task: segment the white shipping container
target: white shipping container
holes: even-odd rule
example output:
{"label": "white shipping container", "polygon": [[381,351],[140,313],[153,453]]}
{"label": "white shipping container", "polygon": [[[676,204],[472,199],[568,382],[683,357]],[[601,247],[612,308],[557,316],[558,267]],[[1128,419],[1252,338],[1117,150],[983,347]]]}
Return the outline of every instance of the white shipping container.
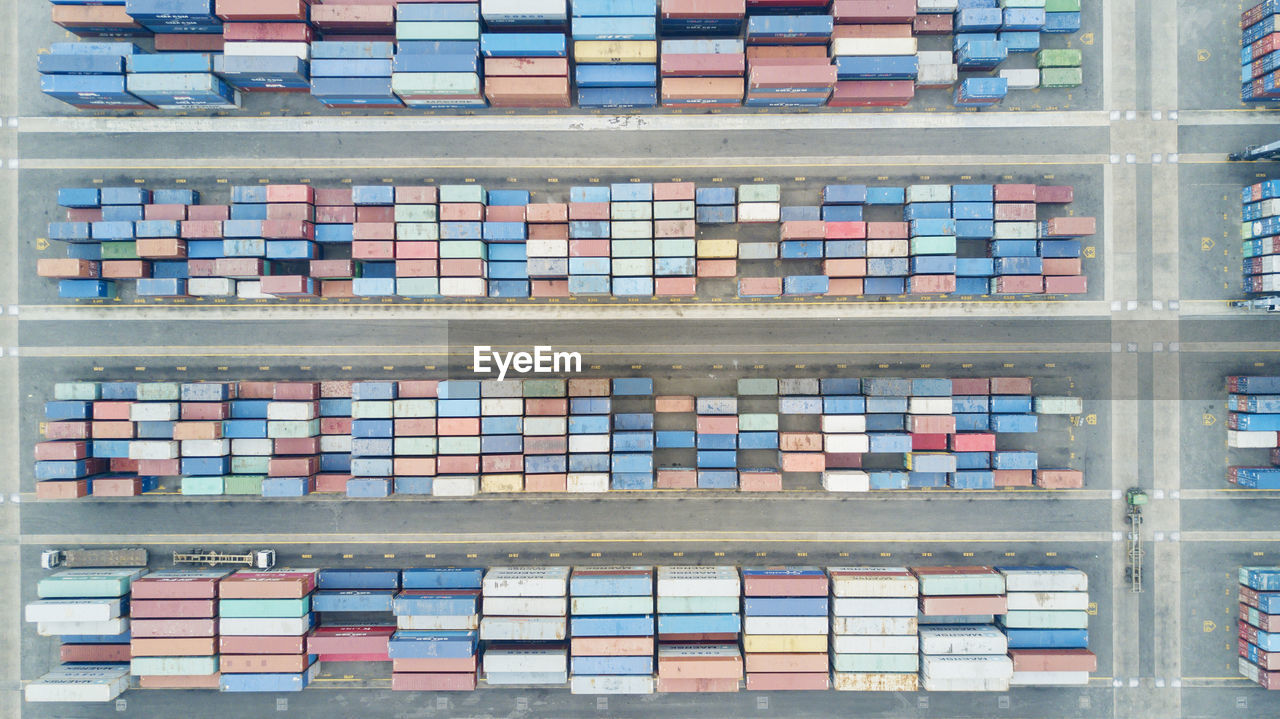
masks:
{"label": "white shipping container", "polygon": [[488,615],[486,610],[486,614],[480,621],[480,639],[486,641],[558,641],[566,639],[568,635],[567,619],[562,617],[499,617]]}
{"label": "white shipping container", "polygon": [[908,413],[918,415],[952,415],[953,400],[949,397],[909,397]]}
{"label": "white shipping container", "polygon": [[40,636],[75,635],[98,636],[116,636],[129,630],[130,622],[128,617],[117,617],[100,621],[37,621],[37,631]]}
{"label": "white shipping container", "polygon": [[226,456],[231,453],[231,439],[217,439],[209,440],[181,440],[180,445],[181,457],[213,457]]}
{"label": "white shipping container", "polygon": [[755,260],[778,259],[778,243],[774,242],[742,242],[738,244],[738,259],[745,260]]}
{"label": "white shipping container", "polygon": [[615,615],[652,614],[654,610],[654,599],[650,596],[632,596],[628,597],[612,596],[601,597],[590,596],[570,598],[570,611],[573,616],[586,615]]}
{"label": "white shipping container", "polygon": [[860,454],[869,452],[869,437],[865,434],[824,434],[823,441],[825,453],[855,453]]}
{"label": "white shipping container", "polygon": [[483,297],[487,295],[487,281],[481,277],[441,277],[439,284],[439,291],[442,296],[457,297]]}
{"label": "white shipping container", "polygon": [[311,627],[311,616],[279,618],[219,618],[219,632],[224,635],[245,636],[261,635],[266,636],[299,636],[309,631]]}
{"label": "white shipping container", "polygon": [[242,299],[265,299],[273,297],[262,292],[262,285],[260,280],[239,280],[236,284],[236,297]]}
{"label": "white shipping container", "polygon": [[563,648],[532,647],[526,648],[503,647],[487,649],[484,653],[483,666],[485,673],[559,672],[567,672],[567,651]]}
{"label": "white shipping container", "polygon": [[348,434],[341,435],[321,435],[319,441],[319,448],[322,453],[350,453],[352,445],[352,437]]}
{"label": "white shipping container", "polygon": [[900,617],[916,617],[918,609],[917,598],[895,597],[867,598],[837,596],[832,601],[833,613],[838,616]]}
{"label": "white shipping container", "polygon": [[663,566],[657,568],[657,596],[696,597],[710,597],[739,596],[741,584],[740,576],[736,567]]}
{"label": "white shipping container", "polygon": [[609,491],[609,473],[568,473],[567,478],[567,491],[581,493],[601,493]]}
{"label": "white shipping container", "polygon": [[38,600],[27,603],[24,609],[25,622],[104,622],[121,616],[121,598],[87,598],[85,599],[72,599]]}
{"label": "white shipping container", "polygon": [[869,491],[869,476],[866,472],[855,470],[848,471],[829,471],[823,472],[822,485],[825,490],[836,492],[864,492]]}
{"label": "white shipping container", "polygon": [[567,434],[567,417],[543,416],[529,416],[524,418],[524,436],[558,436]]}
{"label": "white shipping container", "polygon": [[838,691],[884,691],[913,692],[918,690],[918,673],[852,673],[832,672],[832,687]]}
{"label": "white shipping container", "polygon": [[[273,401],[267,404],[267,420],[304,421],[313,419],[318,416],[318,404],[314,402],[292,401]],[[359,402],[352,402],[353,417],[360,417],[355,413],[357,404],[364,404]]]}
{"label": "white shipping container", "polygon": [[866,240],[866,255],[868,258],[877,257],[908,257],[910,253],[910,246],[908,240]]}
{"label": "white shipping container", "polygon": [[610,435],[592,435],[570,434],[568,441],[568,451],[571,453],[606,453],[610,452]]}
{"label": "white shipping container", "polygon": [[129,442],[128,459],[153,460],[175,459],[179,457],[179,441],[152,440],[135,440]]}
{"label": "white shipping container", "polygon": [[917,635],[837,635],[832,638],[831,646],[834,653],[841,654],[913,654],[919,651],[919,643]]}
{"label": "white shipping container", "polygon": [[950,51],[933,51],[921,50],[916,53],[919,66],[934,65],[932,66],[954,64],[954,54]]}
{"label": "white shipping container", "polygon": [[864,433],[866,426],[866,416],[859,414],[850,414],[848,415],[823,415],[821,419],[821,432],[826,433],[836,434],[841,433]]}
{"label": "white shipping container", "polygon": [[483,18],[488,21],[506,21],[510,23],[531,20],[549,21],[566,19],[567,13],[565,0],[481,0],[480,10]]}
{"label": "white shipping container", "polygon": [[[612,239],[616,240],[621,239],[635,239],[640,240],[653,238],[653,226],[651,221],[613,221],[610,230]],[[652,251],[652,247],[650,247],[650,255]]]}
{"label": "white shipping container", "polygon": [[694,219],[696,215],[696,209],[694,201],[658,201],[653,203],[653,208],[654,218],[659,220],[668,219]]}
{"label": "white shipping container", "polygon": [[919,13],[946,13],[955,12],[958,8],[958,0],[917,0],[917,8]]}
{"label": "white shipping container", "polygon": [[1047,415],[1077,415],[1083,413],[1083,403],[1081,397],[1055,396],[1039,396],[1034,398],[1034,410],[1036,414]]}
{"label": "white shipping container", "polygon": [[480,397],[485,398],[510,398],[523,397],[523,379],[508,379],[502,380],[491,379],[480,381]]}
{"label": "white shipping container", "polygon": [[580,694],[613,695],[634,695],[653,694],[655,687],[655,677],[650,675],[604,676],[582,676],[576,675],[571,678],[571,694]]}
{"label": "white shipping container", "polygon": [[481,412],[483,416],[523,416],[523,399],[517,397],[515,398],[491,398],[481,399]]}
{"label": "white shipping container", "polygon": [[673,659],[694,657],[741,658],[741,652],[737,644],[686,644],[676,643],[668,644],[659,644],[657,654],[659,661],[663,659]]}
{"label": "white shipping container", "polygon": [[228,42],[224,44],[223,51],[224,56],[252,56],[265,57],[294,56],[306,61],[310,59],[309,55],[310,47],[309,43],[303,42],[258,42]]}
{"label": "white shipping container", "polygon": [[951,202],[951,186],[947,184],[913,184],[905,187],[905,198],[907,203],[944,202]]}
{"label": "white shipping container", "polygon": [[[918,581],[915,576],[902,574],[907,571],[905,567],[864,568],[860,567],[834,567],[827,570],[831,579],[832,595],[838,597],[917,597],[919,589]],[[834,612],[838,615],[845,615],[845,612]]]}
{"label": "white shipping container", "polygon": [[[958,65],[950,62],[925,64],[922,59],[918,68],[916,85],[926,87],[933,87],[953,85],[958,81]],[[1032,71],[1036,76],[1036,81],[1038,86],[1038,71]],[[940,54],[950,57],[951,53],[944,52]]]}
{"label": "white shipping container", "polygon": [[514,597],[485,594],[484,610],[485,616],[522,616],[545,617],[564,617],[567,612],[567,599],[563,596],[549,596],[545,597],[525,596],[518,596]]}
{"label": "white shipping container", "polygon": [[[570,571],[566,566],[549,566],[547,567],[493,567],[486,572],[483,582],[483,594],[486,598],[490,596],[525,597],[564,597],[567,593],[567,584]],[[487,606],[485,613],[489,613]]]}
{"label": "white shipping container", "polygon": [[1039,69],[1031,68],[1029,69],[1004,69],[1000,71],[1000,77],[1006,79],[1009,89],[1014,90],[1024,90],[1035,89],[1039,87],[1040,79]]}
{"label": "white shipping container", "polygon": [[145,421],[177,421],[180,417],[180,403],[174,402],[135,402],[128,407],[130,412],[129,419],[134,422]]}
{"label": "white shipping container", "polygon": [[1024,672],[1014,671],[1009,682],[1011,686],[1083,686],[1089,683],[1089,672],[1084,671],[1076,672]]}
{"label": "white shipping container", "polygon": [[479,479],[475,476],[436,476],[432,483],[432,496],[473,496],[477,494]]}
{"label": "white shipping container", "polygon": [[230,278],[214,277],[190,277],[187,282],[187,293],[193,296],[210,296],[219,297],[234,296],[236,280]]}
{"label": "white shipping container", "polygon": [[1031,240],[1037,238],[1038,224],[1035,222],[994,222],[994,239],[1016,239]]}
{"label": "white shipping container", "polygon": [[1085,592],[1088,588],[1088,577],[1085,572],[1072,568],[1011,568],[999,570],[1005,579],[1006,591],[1010,593],[1019,592]]}
{"label": "white shipping container", "polygon": [[396,617],[397,629],[408,630],[440,631],[463,630],[474,630],[479,628],[480,614],[471,615],[402,615]]}
{"label": "white shipping container", "polygon": [[962,678],[948,679],[936,678],[920,674],[920,688],[925,691],[978,692],[999,692],[1008,691],[1010,684],[1010,679],[968,679]]}
{"label": "white shipping container", "polygon": [[1280,432],[1272,431],[1239,431],[1228,429],[1227,434],[1227,446],[1233,448],[1272,448],[1280,446]]}
{"label": "white shipping container", "polygon": [[653,220],[653,202],[645,202],[615,201],[610,203],[610,219],[617,221]]}
{"label": "white shipping container", "polygon": [[1089,600],[1087,592],[1008,592],[1007,597],[1007,607],[1009,611],[1027,610],[1084,611],[1088,609]]}
{"label": "white shipping container", "polygon": [[[389,400],[358,400],[352,402],[352,419],[388,419],[394,416],[393,410],[394,404]],[[299,419],[311,419],[309,418],[295,418]]]}
{"label": "white shipping container", "polygon": [[852,617],[832,616],[831,621],[831,633],[835,635],[914,635],[918,632],[917,619],[913,617]]}
{"label": "white shipping container", "polygon": [[526,244],[526,253],[528,257],[549,257],[553,258],[562,257],[568,257],[568,240],[528,240]]}
{"label": "white shipping container", "polygon": [[921,677],[927,676],[936,679],[958,679],[962,680],[991,679],[1008,681],[1012,677],[1013,667],[1011,658],[1004,654],[980,656],[961,656],[949,655],[939,656],[926,653],[921,658]]}
{"label": "white shipping container", "polygon": [[[232,454],[238,456],[269,456],[274,453],[273,442],[271,439],[261,438],[238,438],[232,440]],[[349,439],[350,435],[344,435]]]}
{"label": "white shipping container", "polygon": [[1006,635],[993,626],[968,624],[964,625],[940,626],[936,625],[920,626],[919,631],[921,652],[930,655],[987,655],[1004,654],[1008,649]]}
{"label": "white shipping container", "polygon": [[822,616],[746,616],[743,621],[743,633],[747,635],[824,635],[828,634],[828,617]]}
{"label": "white shipping container", "polygon": [[915,37],[899,38],[833,38],[831,42],[830,56],[834,57],[847,56],[881,56],[914,55],[917,51],[917,41]]}
{"label": "white shipping container", "polygon": [[115,699],[129,687],[129,680],[128,676],[110,679],[54,678],[47,676],[29,683],[24,688],[24,700],[30,702],[107,702]]}
{"label": "white shipping container", "polygon": [[739,223],[763,223],[780,222],[781,204],[774,202],[751,202],[738,204],[737,219]]}

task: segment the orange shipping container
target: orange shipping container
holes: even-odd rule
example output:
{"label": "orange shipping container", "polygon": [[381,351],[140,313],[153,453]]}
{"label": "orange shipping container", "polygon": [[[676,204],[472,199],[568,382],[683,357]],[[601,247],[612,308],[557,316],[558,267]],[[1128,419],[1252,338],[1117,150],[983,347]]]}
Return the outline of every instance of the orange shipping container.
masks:
{"label": "orange shipping container", "polygon": [[655,281],[655,295],[666,297],[690,297],[696,295],[696,279],[689,277],[657,277]]}
{"label": "orange shipping container", "polygon": [[823,273],[832,278],[840,278],[849,277],[860,278],[866,275],[866,260],[859,258],[850,258],[848,259],[829,259],[823,261]]}
{"label": "orange shipping container", "polygon": [[133,638],[130,645],[132,656],[136,657],[155,656],[211,656],[216,653],[215,648],[215,639],[211,637],[182,637],[180,638]]}
{"label": "orange shipping container", "polygon": [[692,489],[697,487],[696,471],[691,469],[659,469],[656,474],[656,487],[660,489]]}
{"label": "orange shipping container", "polygon": [[806,691],[817,691],[829,689],[829,673],[821,673],[747,673],[746,678],[746,686],[747,690],[768,691],[785,691],[789,690]]}
{"label": "orange shipping container", "polygon": [[737,273],[736,260],[726,259],[718,259],[714,260],[697,260],[697,277],[702,278],[731,278],[736,277]]}
{"label": "orange shipping container", "polygon": [[784,472],[821,472],[825,470],[825,457],[822,453],[798,452],[780,452],[781,468]]}
{"label": "orange shipping container", "polygon": [[659,676],[657,683],[657,691],[665,693],[723,693],[740,691],[740,677],[721,679],[673,678]]}
{"label": "orange shipping container", "polygon": [[822,452],[822,434],[806,432],[781,432],[780,437],[780,449],[785,452]]}
{"label": "orange shipping container", "polygon": [[782,491],[782,477],[780,472],[739,472],[739,491]]}
{"label": "orange shipping container", "polygon": [[297,673],[305,671],[310,664],[308,655],[277,655],[273,654],[251,655],[239,655],[221,654],[219,660],[220,670],[224,673]]}
{"label": "orange shipping container", "polygon": [[90,279],[100,277],[100,265],[96,262],[71,258],[39,258],[37,264],[37,273],[39,277],[58,278],[67,278]]}
{"label": "orange shipping container", "polygon": [[173,238],[140,238],[135,241],[135,250],[138,255],[145,258],[180,259],[186,257],[186,244],[184,240]]}
{"label": "orange shipping container", "polygon": [[411,673],[393,672],[392,677],[392,691],[472,691],[476,688],[477,676],[474,672],[466,673]]}
{"label": "orange shipping container", "polygon": [[147,689],[208,689],[217,690],[220,685],[220,672],[209,675],[148,675],[139,677],[139,687]]}
{"label": "orange shipping container", "polygon": [[745,669],[748,674],[755,672],[823,672],[827,670],[829,659],[827,653],[747,653],[745,657]]}
{"label": "orange shipping container", "polygon": [[864,286],[864,280],[860,278],[832,278],[828,284],[827,296],[842,296],[859,295],[863,294]]}
{"label": "orange shipping container", "polygon": [[655,411],[659,413],[692,413],[695,407],[694,398],[688,395],[666,395],[655,397]]}
{"label": "orange shipping container", "polygon": [[782,292],[782,277],[750,277],[739,279],[739,296],[747,297],[752,296],[780,296]]}
{"label": "orange shipping container", "polygon": [[87,496],[88,488],[86,480],[58,480],[40,481],[36,483],[36,495],[38,499],[69,499]]}
{"label": "orange shipping container", "polygon": [[654,642],[652,637],[574,637],[571,641],[571,656],[648,656],[654,653]]}
{"label": "orange shipping container", "polygon": [[567,475],[563,474],[530,474],[525,476],[525,492],[565,492],[567,489]]}
{"label": "orange shipping container", "polygon": [[[551,77],[568,78],[568,59],[561,57],[491,57],[484,60],[484,77],[489,78],[512,76],[525,80],[536,77]],[[503,83],[509,91],[514,93],[527,92],[520,83]],[[568,93],[567,81],[564,86],[564,91]]]}
{"label": "orange shipping container", "polygon": [[1097,670],[1097,657],[1087,649],[1009,649],[1009,655],[1012,659],[1015,672],[1051,671],[1055,672],[1074,671],[1083,671],[1092,672]]}
{"label": "orange shipping container", "polygon": [[1079,470],[1063,469],[1043,469],[1035,471],[1034,476],[1035,486],[1048,489],[1079,489],[1083,487],[1083,472]]}
{"label": "orange shipping container", "polygon": [[667,77],[662,80],[662,99],[678,99],[701,98],[717,100],[731,100],[740,101],[744,95],[744,82],[742,77]]}

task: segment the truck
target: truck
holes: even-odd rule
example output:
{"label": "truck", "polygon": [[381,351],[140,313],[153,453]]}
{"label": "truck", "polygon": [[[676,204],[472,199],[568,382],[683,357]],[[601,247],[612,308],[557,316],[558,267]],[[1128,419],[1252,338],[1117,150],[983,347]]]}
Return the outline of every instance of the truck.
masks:
{"label": "truck", "polygon": [[46,549],[41,552],[41,566],[45,569],[52,569],[58,567],[77,568],[100,567],[145,567],[148,563],[148,553],[146,549],[139,548],[92,549],[82,548],[72,549]]}
{"label": "truck", "polygon": [[271,569],[275,564],[275,551],[270,549],[249,550],[241,553],[199,549],[192,549],[186,552],[174,552],[172,556],[174,564],[204,564],[211,566],[234,564],[243,565],[262,570]]}

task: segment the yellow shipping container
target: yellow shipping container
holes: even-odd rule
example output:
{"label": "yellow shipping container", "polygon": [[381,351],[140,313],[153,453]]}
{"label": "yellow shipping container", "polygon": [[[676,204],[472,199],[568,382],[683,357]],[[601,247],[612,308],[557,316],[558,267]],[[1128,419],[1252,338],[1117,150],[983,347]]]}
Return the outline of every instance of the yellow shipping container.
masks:
{"label": "yellow shipping container", "polygon": [[815,653],[826,652],[828,647],[828,636],[824,635],[745,635],[743,639],[743,648],[746,653]]}
{"label": "yellow shipping container", "polygon": [[918,675],[914,673],[849,673],[833,672],[834,690],[841,691],[913,691],[918,691]]}
{"label": "yellow shipping container", "polygon": [[649,40],[637,41],[575,41],[574,46],[575,63],[657,63],[658,46],[656,41]]}
{"label": "yellow shipping container", "polygon": [[517,493],[523,491],[523,474],[489,474],[481,476],[481,493]]}
{"label": "yellow shipping container", "polygon": [[735,259],[737,256],[737,241],[733,239],[718,239],[716,240],[699,240],[696,247],[697,257],[701,259]]}

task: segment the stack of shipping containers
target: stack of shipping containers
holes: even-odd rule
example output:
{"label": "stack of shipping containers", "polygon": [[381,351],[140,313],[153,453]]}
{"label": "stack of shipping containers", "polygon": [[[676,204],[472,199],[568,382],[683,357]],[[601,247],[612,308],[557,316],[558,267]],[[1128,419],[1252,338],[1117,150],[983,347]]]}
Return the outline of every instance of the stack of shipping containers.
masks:
{"label": "stack of shipping containers", "polygon": [[839,691],[916,691],[918,687],[919,648],[917,619],[919,583],[906,567],[849,567],[828,569],[831,586],[831,659],[833,687]]}
{"label": "stack of shipping containers", "polygon": [[786,567],[752,568],[743,568],[743,647],[747,690],[826,690],[830,683],[829,659],[828,578],[824,570],[814,567]]}
{"label": "stack of shipping containers", "polygon": [[473,380],[444,380],[437,385],[436,419],[436,475],[433,481],[432,494],[436,496],[471,496],[479,491],[479,469],[481,462],[482,442],[480,422],[482,415],[481,382]]}
{"label": "stack of shipping containers", "polygon": [[1243,261],[1242,270],[1242,289],[1247,294],[1275,293],[1280,291],[1280,180],[1265,180],[1244,188],[1242,192],[1242,220],[1241,233]]}
{"label": "stack of shipping containers", "polygon": [[610,188],[595,186],[570,187],[568,210],[569,261],[567,290],[569,295],[607,295],[611,293],[610,228]]}
{"label": "stack of shipping containers", "polygon": [[695,401],[698,487],[706,489],[732,489],[738,487],[738,451],[739,416],[736,397],[698,397]]}
{"label": "stack of shipping containers", "polygon": [[654,243],[654,296],[694,296],[697,290],[696,271],[696,232],[695,185],[691,182],[653,183]]}
{"label": "stack of shipping containers", "polygon": [[1256,463],[1251,466],[1233,465],[1228,468],[1227,479],[1231,484],[1250,489],[1280,489],[1280,436],[1280,377],[1254,376],[1229,376],[1227,380],[1228,398],[1227,442],[1229,448],[1269,450],[1270,467]]}
{"label": "stack of shipping containers", "polygon": [[[481,492],[522,491],[521,474],[541,469],[538,463],[525,455],[531,444],[525,437],[526,430],[523,404],[524,384],[523,380],[485,380],[480,383],[480,403],[481,417],[474,421],[479,423],[481,457],[477,471],[481,473]],[[446,420],[451,426],[456,420]]]}
{"label": "stack of shipping containers", "polygon": [[481,84],[480,41],[480,5],[474,1],[470,2],[442,3],[397,3],[395,28],[396,52],[393,63],[392,90],[409,107],[434,108],[473,108],[486,106]]}
{"label": "stack of shipping containers", "polygon": [[[310,93],[329,108],[400,108],[404,104],[392,91],[391,85],[395,47],[392,41],[350,41],[330,40],[311,43]],[[368,6],[372,8],[392,12],[391,6]],[[313,15],[317,9],[335,7],[327,5],[319,5],[313,8]]]}
{"label": "stack of shipping containers", "polygon": [[570,578],[571,691],[576,694],[651,694],[654,690],[654,636],[655,632],[654,571],[652,567],[622,566],[618,567],[574,568]]}
{"label": "stack of shipping containers", "polygon": [[45,94],[68,103],[79,109],[151,109],[151,105],[129,92],[126,87],[126,62],[128,57],[141,51],[133,42],[95,42],[91,43],[52,43],[49,53],[39,56],[37,67],[40,73],[41,89]]}
{"label": "stack of shipping containers", "polygon": [[1079,570],[1067,567],[996,567],[997,571],[1004,577],[1007,593],[1008,612],[997,619],[1008,637],[1009,653],[1013,663],[1012,685],[1059,686],[1082,686],[1088,683],[1089,673],[1096,670],[1096,656],[1086,648],[1089,603],[1087,574]]}
{"label": "stack of shipping containers", "polygon": [[1241,65],[1242,99],[1246,102],[1273,102],[1280,98],[1280,27],[1277,22],[1280,5],[1272,0],[1263,0],[1241,14]]}
{"label": "stack of shipping containers", "polygon": [[566,474],[562,477],[549,476],[532,486],[526,479],[526,488],[530,491],[590,491],[595,487],[607,487],[610,469],[612,400],[610,382],[606,379],[571,378],[568,382],[569,410]]}
{"label": "stack of shipping containers", "polygon": [[610,189],[610,215],[612,296],[652,296],[654,292],[654,218],[653,185],[649,183],[614,183]]}
{"label": "stack of shipping containers", "polygon": [[264,571],[240,570],[219,582],[218,628],[220,647],[220,690],[224,692],[278,692],[301,691],[313,680],[318,670],[314,656],[307,653],[306,637],[314,625],[311,601],[316,585],[316,569],[278,569]]}
{"label": "stack of shipping containers", "polygon": [[483,663],[485,680],[490,685],[565,685],[568,681],[568,583],[570,571],[568,567],[494,567],[486,572],[483,583],[484,616],[481,620],[480,638],[485,644]]}
{"label": "stack of shipping containers", "polygon": [[658,692],[737,692],[743,677],[743,661],[739,638],[742,627],[740,613],[741,579],[736,566],[663,566],[657,568]]}
{"label": "stack of shipping containers", "polygon": [[218,628],[219,584],[230,572],[216,569],[171,569],[158,571],[135,580],[130,590],[131,640],[131,674],[140,677],[140,687],[151,688],[217,689],[223,669],[221,665]]}
{"label": "stack of shipping containers", "polygon": [[523,478],[516,474],[511,480],[518,485],[522,478],[526,489],[561,491],[567,488],[569,430],[568,425],[569,405],[567,380],[563,379],[530,379],[523,381],[523,451],[524,455]]}
{"label": "stack of shipping containers", "polygon": [[672,107],[740,107],[744,98],[746,66],[744,44],[741,37],[746,15],[745,0],[662,0],[660,9],[661,47],[662,105]]}
{"label": "stack of shipping containers", "polygon": [[823,467],[823,487],[832,491],[866,491],[871,488],[869,474],[860,470],[862,456],[871,450],[869,437],[867,433],[866,398],[861,395],[861,381],[856,378],[823,378],[819,386],[822,393],[820,427],[822,433]]}
{"label": "stack of shipping containers", "polygon": [[392,601],[397,630],[389,642],[389,653],[392,663],[392,689],[412,691],[467,691],[476,688],[479,655],[478,636],[481,609],[480,600],[484,570],[479,568],[450,568],[405,569],[401,574],[401,590]]}
{"label": "stack of shipping containers", "polygon": [[263,496],[286,497],[304,496],[316,490],[315,479],[319,469],[319,448],[320,426],[319,407],[320,391],[319,382],[276,382],[272,391],[272,401],[266,405],[266,436],[272,441],[272,456],[268,463],[267,477],[263,482]]}
{"label": "stack of shipping containers", "polygon": [[652,489],[654,485],[654,453],[656,442],[654,427],[654,391],[652,378],[619,378],[612,381],[613,426],[609,489]]}
{"label": "stack of shipping containers", "polygon": [[1267,689],[1280,689],[1280,619],[1273,619],[1280,611],[1280,567],[1245,566],[1238,569],[1238,583],[1239,618],[1237,622],[1238,638],[1238,668],[1240,674]]}
{"label": "stack of shipping containers", "polygon": [[486,194],[487,204],[484,208],[482,231],[486,255],[485,275],[488,279],[487,292],[490,297],[515,297],[526,298],[530,296],[530,282],[527,264],[527,235],[526,212],[531,199],[531,193],[524,190],[489,190]]}
{"label": "stack of shipping containers", "polygon": [[400,571],[395,569],[321,569],[317,576],[317,590],[313,596],[313,611],[318,614],[317,626],[307,636],[307,652],[322,663],[354,662],[359,663],[376,663],[380,667],[391,661],[388,651],[388,641],[396,629],[392,623],[394,598],[400,585]]}
{"label": "stack of shipping containers", "polygon": [[481,52],[484,58],[484,93],[491,107],[567,108],[571,106],[567,37],[565,33],[568,19],[565,0],[485,0],[481,4],[481,13],[486,29],[481,38]]}
{"label": "stack of shipping containers", "polygon": [[440,276],[439,293],[447,297],[484,297],[488,295],[488,285],[486,277],[487,244],[484,239],[484,216],[487,194],[482,186],[475,184],[462,185],[443,185],[439,187]]}
{"label": "stack of shipping containers", "polygon": [[656,472],[656,488],[661,489],[692,489],[697,487],[696,452],[696,434],[695,399],[688,395],[660,395],[655,397],[655,462],[659,462]]}
{"label": "stack of shipping containers", "polygon": [[837,70],[828,55],[828,45],[834,28],[833,19],[826,11],[826,1],[814,3],[777,3],[791,11],[807,11],[813,14],[782,15],[778,14],[753,14],[748,17],[746,33],[747,80],[745,105],[753,107],[820,107],[827,103],[837,82]]}
{"label": "stack of shipping containers", "polygon": [[921,688],[927,691],[1007,691],[1013,672],[1006,636],[994,624],[995,616],[1008,610],[1003,577],[990,567],[916,567],[911,570],[919,578],[919,628],[921,659]]}
{"label": "stack of shipping containers", "polygon": [[570,260],[569,221],[568,204],[561,202],[556,203],[543,202],[530,204],[526,209],[526,216],[528,240],[526,244],[527,268],[530,279],[530,296],[539,298],[548,297],[567,297],[569,293],[568,283]]}
{"label": "stack of shipping containers", "polygon": [[584,108],[641,108],[658,106],[658,57],[656,0],[571,0],[575,82],[577,89],[577,105]]}
{"label": "stack of shipping containers", "polygon": [[263,6],[253,0],[223,0],[216,4],[217,15],[224,21],[222,54],[214,56],[213,71],[235,87],[247,92],[308,92],[310,88],[310,45],[315,33],[308,23],[309,4],[300,0]]}
{"label": "stack of shipping containers", "polygon": [[[778,466],[776,452],[779,442],[779,380],[771,378],[742,378],[737,381],[738,431],[737,435],[740,464],[746,467],[740,470],[738,486],[741,491],[782,491],[782,474]],[[762,458],[765,462],[757,461],[756,457]]]}
{"label": "stack of shipping containers", "polygon": [[[912,25],[917,13],[915,0],[891,0],[887,2],[864,2],[860,0],[836,0],[831,9],[835,24],[830,53],[836,65],[838,79],[829,105],[842,107],[865,106],[906,106],[914,97],[916,81],[922,72]],[[942,85],[941,79],[935,75],[925,79],[935,85]]]}

